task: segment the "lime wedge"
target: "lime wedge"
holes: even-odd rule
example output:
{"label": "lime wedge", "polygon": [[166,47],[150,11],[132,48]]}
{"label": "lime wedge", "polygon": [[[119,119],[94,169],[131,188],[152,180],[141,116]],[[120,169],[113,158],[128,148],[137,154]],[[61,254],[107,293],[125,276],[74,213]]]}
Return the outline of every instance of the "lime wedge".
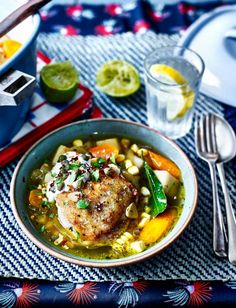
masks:
{"label": "lime wedge", "polygon": [[128,63],[124,61],[120,60],[114,60],[106,63],[98,70],[96,78],[96,83],[99,88],[105,93],[113,97],[125,97],[130,95],[134,93],[139,89],[140,85],[139,74],[135,67]]}
{"label": "lime wedge", "polygon": [[72,99],[76,92],[79,79],[78,73],[72,64],[68,61],[64,62],[51,64],[44,66],[40,73],[40,81],[42,90],[47,100],[52,103],[64,103],[69,101]]}
{"label": "lime wedge", "polygon": [[160,81],[165,83],[169,85],[180,85],[180,87],[172,87],[170,92],[158,91],[157,96],[158,94],[158,99],[166,103],[167,105],[167,110],[166,114],[169,121],[173,121],[179,118],[182,118],[193,105],[195,97],[195,93],[188,84],[188,82],[180,72],[173,68],[167,65],[163,64],[155,64],[150,67],[150,72],[153,77]]}

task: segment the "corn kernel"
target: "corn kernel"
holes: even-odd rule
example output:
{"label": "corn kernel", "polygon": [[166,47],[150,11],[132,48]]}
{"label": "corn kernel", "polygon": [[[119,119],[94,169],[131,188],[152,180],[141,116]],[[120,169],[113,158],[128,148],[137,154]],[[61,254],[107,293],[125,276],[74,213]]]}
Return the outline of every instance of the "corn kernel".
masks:
{"label": "corn kernel", "polygon": [[123,234],[128,240],[129,238],[129,240],[133,238],[132,234],[128,232],[126,232]]}
{"label": "corn kernel", "polygon": [[134,153],[137,153],[139,149],[137,145],[138,144],[134,144],[130,147],[131,149]]}
{"label": "corn kernel", "polygon": [[131,167],[133,165],[131,161],[132,160],[127,160],[129,159],[125,160],[124,165],[125,163],[125,168],[127,169]]}
{"label": "corn kernel", "polygon": [[73,145],[77,147],[83,146],[83,141],[79,139],[77,139],[73,141]]}
{"label": "corn kernel", "polygon": [[141,188],[140,193],[144,196],[150,196],[150,192],[148,188],[144,186],[142,187]]}
{"label": "corn kernel", "polygon": [[130,144],[130,140],[128,139],[121,139],[121,144],[124,148],[128,148]]}
{"label": "corn kernel", "polygon": [[146,213],[144,211],[141,215],[142,218],[146,218],[150,220],[151,219],[151,215],[150,215]]}
{"label": "corn kernel", "polygon": [[116,162],[119,163],[125,160],[125,155],[123,154],[119,154],[116,158]]}
{"label": "corn kernel", "polygon": [[124,241],[120,238],[119,237],[116,241],[119,245],[123,245],[124,243]]}
{"label": "corn kernel", "polygon": [[148,150],[144,148],[142,148],[137,151],[138,156],[143,157],[147,156],[148,152]]}
{"label": "corn kernel", "polygon": [[151,211],[151,207],[147,206],[145,206],[144,211],[145,209],[145,213],[149,214]]}
{"label": "corn kernel", "polygon": [[143,217],[138,225],[139,228],[142,228],[151,220],[145,217],[144,218]]}
{"label": "corn kernel", "polygon": [[138,253],[142,252],[146,247],[144,242],[141,240],[137,241],[135,241],[130,244],[130,249],[135,252]]}
{"label": "corn kernel", "polygon": [[137,166],[133,166],[129,167],[127,171],[128,171],[129,174],[134,175],[138,175],[139,174],[139,170]]}

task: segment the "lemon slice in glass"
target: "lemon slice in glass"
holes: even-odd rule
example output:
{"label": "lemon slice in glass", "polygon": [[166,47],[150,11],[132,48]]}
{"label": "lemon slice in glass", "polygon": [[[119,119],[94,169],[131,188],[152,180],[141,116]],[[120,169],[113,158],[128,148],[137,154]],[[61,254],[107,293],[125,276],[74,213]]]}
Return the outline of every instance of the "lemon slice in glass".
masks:
{"label": "lemon slice in glass", "polygon": [[78,73],[70,61],[66,61],[60,63],[50,64],[43,67],[40,73],[40,79],[41,87],[46,98],[49,102],[54,103],[64,103],[70,101],[76,93],[79,80]]}
{"label": "lemon slice in glass", "polygon": [[163,64],[155,64],[150,67],[150,73],[154,78],[163,83],[171,87],[167,90],[157,90],[158,99],[165,103],[167,105],[167,109],[166,114],[169,121],[175,120],[184,116],[187,112],[193,105],[195,96],[194,92],[188,84],[188,82],[180,72],[170,66]]}
{"label": "lemon slice in glass", "polygon": [[98,70],[96,78],[96,85],[105,93],[113,97],[125,97],[130,95],[134,93],[139,89],[140,85],[139,74],[135,67],[125,61],[121,60],[114,60],[106,63]]}

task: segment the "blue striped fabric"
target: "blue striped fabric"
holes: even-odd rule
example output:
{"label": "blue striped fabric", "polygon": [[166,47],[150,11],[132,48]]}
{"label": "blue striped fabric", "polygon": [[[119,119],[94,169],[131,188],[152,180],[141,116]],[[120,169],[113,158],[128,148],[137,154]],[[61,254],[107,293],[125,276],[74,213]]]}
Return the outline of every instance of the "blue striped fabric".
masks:
{"label": "blue striped fabric", "polygon": [[[1,257],[0,275],[30,278],[39,278],[53,280],[86,281],[97,281],[120,280],[124,281],[140,279],[186,279],[191,280],[202,279],[217,280],[236,279],[236,268],[229,264],[227,260],[217,259],[212,251],[212,207],[211,184],[207,165],[196,156],[194,145],[193,129],[186,137],[179,139],[178,143],[187,154],[196,170],[199,182],[199,202],[196,213],[190,225],[181,238],[174,243],[171,248],[146,262],[124,268],[110,269],[92,269],[69,264],[54,258],[38,249],[20,230],[13,216],[8,195],[11,176],[16,165],[16,161],[9,165],[1,171],[0,180],[0,253]],[[50,57],[59,60],[70,59],[81,73],[82,82],[94,90],[94,101],[103,111],[105,117],[116,117],[146,123],[146,117],[145,96],[143,82],[143,60],[146,54],[157,47],[176,43],[179,35],[158,35],[151,32],[144,34],[136,34],[129,33],[108,37],[64,37],[54,34],[41,34],[39,38],[39,48]],[[98,67],[106,61],[115,58],[122,58],[132,63],[139,69],[142,81],[142,88],[138,93],[124,100],[111,99],[97,90],[95,86],[94,79]],[[197,103],[196,116],[202,113],[211,111],[223,116],[223,107],[219,104],[208,98],[200,96]],[[228,165],[226,172],[230,191],[234,204],[236,200],[235,179],[232,169]]]}

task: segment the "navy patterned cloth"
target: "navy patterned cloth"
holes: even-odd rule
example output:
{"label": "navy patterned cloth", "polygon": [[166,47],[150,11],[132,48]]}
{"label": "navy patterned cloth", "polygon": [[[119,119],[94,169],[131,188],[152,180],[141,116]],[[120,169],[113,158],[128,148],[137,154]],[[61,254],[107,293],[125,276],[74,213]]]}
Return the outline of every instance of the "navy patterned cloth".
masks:
{"label": "navy patterned cloth", "polygon": [[227,307],[235,307],[236,287],[236,282],[226,282],[216,281],[212,282],[200,281],[175,281],[171,280],[163,281],[145,281],[118,283],[110,282],[97,283],[91,282],[83,283],[57,283],[46,281],[34,280],[30,281],[10,279],[5,279],[0,285],[0,307],[22,307],[26,308],[31,307],[67,307],[73,307],[77,306],[81,307],[95,307],[99,308],[104,307],[113,308],[144,307],[148,308],[152,307],[156,308],[165,307],[223,307],[219,303],[227,303]]}
{"label": "navy patterned cloth", "polygon": [[[145,281],[117,283],[113,282],[96,283],[90,282],[77,284],[65,282],[61,283],[36,280],[32,281],[6,278],[0,282],[0,307],[29,307],[51,305],[55,307],[79,306],[108,307],[151,307],[202,306],[209,307],[215,307],[224,302],[229,306],[236,307],[236,280],[230,282],[212,281]],[[85,4],[65,5],[53,5],[47,10],[43,10],[41,14],[43,21],[41,31],[46,32],[58,32],[65,35],[85,35],[89,34],[100,35],[109,35],[128,31],[139,32],[144,32],[149,29],[159,32],[172,34],[185,29],[203,13],[219,6],[229,3],[236,3],[236,1],[201,1],[194,5],[189,2],[172,1],[176,4],[162,5],[163,1],[157,0],[155,5],[145,1],[124,1],[120,4],[94,5]],[[229,120],[236,130],[236,108],[225,107],[225,117]]]}

